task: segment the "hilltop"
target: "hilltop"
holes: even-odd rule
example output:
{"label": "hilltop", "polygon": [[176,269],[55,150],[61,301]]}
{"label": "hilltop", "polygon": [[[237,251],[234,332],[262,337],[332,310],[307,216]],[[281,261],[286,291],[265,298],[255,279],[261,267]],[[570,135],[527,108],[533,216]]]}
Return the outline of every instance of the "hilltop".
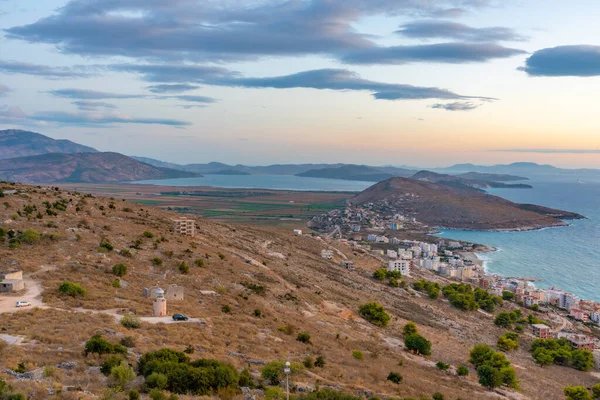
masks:
{"label": "hilltop", "polygon": [[329,168],[314,169],[295,175],[297,176],[333,179],[352,180],[377,182],[388,179],[392,177],[397,176],[402,173],[411,175],[413,171],[397,169],[396,173],[385,172],[376,168],[363,165],[344,165],[344,166]]}
{"label": "hilltop", "polygon": [[56,140],[38,133],[22,130],[12,129],[0,130],[0,159],[4,159],[52,153],[91,153],[98,151],[93,148],[78,144],[68,140]]}
{"label": "hilltop", "polygon": [[404,178],[393,178],[374,185],[349,200],[352,205],[364,205],[372,202],[376,207],[380,207],[417,218],[421,222],[430,226],[461,229],[486,230],[524,230],[567,225],[562,219],[579,219],[584,217],[575,213],[530,205],[517,204],[496,196],[493,196],[469,187],[462,187]]}
{"label": "hilltop", "polygon": [[193,177],[198,175],[190,172],[155,167],[138,161],[118,153],[97,153],[54,153],[0,160],[0,179],[31,183],[78,182],[115,182],[156,179]]}
{"label": "hilltop", "polygon": [[[476,189],[493,188],[516,188],[521,189],[532,188],[532,186],[527,184],[509,184],[478,178],[465,178],[464,175],[460,176],[441,174],[429,171],[421,171],[410,177],[411,179],[442,184],[459,188],[472,188]],[[464,174],[470,176],[477,176],[476,173]],[[491,174],[489,175],[493,176],[495,175]]]}
{"label": "hilltop", "polygon": [[[590,386],[596,382],[590,374],[565,367],[537,367],[527,350],[533,337],[523,333],[520,349],[507,354],[517,371],[521,393],[506,388],[492,392],[481,387],[468,361],[470,348],[479,343],[494,345],[506,329],[494,326],[492,314],[460,311],[441,299],[435,301],[409,288],[414,281],[424,277],[444,284],[448,282],[427,272],[403,278],[408,288],[394,288],[371,277],[382,261],[370,254],[353,250],[349,245],[273,229],[244,225],[227,225],[195,218],[197,236],[181,237],[174,233],[171,220],[178,214],[111,199],[44,188],[4,184],[0,220],[5,234],[0,241],[0,269],[23,269],[28,290],[18,295],[0,295],[0,323],[3,339],[16,343],[0,347],[0,371],[11,371],[4,378],[28,398],[46,397],[49,389],[62,388],[69,396],[92,398],[106,395],[109,382],[96,368],[109,356],[83,356],[83,343],[97,332],[111,343],[125,342],[129,348],[123,357],[135,367],[140,355],[163,348],[188,351],[190,359],[215,359],[232,365],[238,372],[246,367],[257,384],[264,364],[274,360],[290,361],[299,365],[308,357],[324,357],[325,365],[295,372],[290,379],[293,391],[327,387],[363,397],[398,398],[429,396],[438,391],[449,399],[563,399],[562,387],[575,384]],[[166,288],[173,283],[184,288],[184,301],[168,301],[168,313],[186,313],[191,319],[186,323],[169,323],[169,318],[151,317],[152,300],[142,297],[142,289],[156,285]],[[432,343],[432,355],[423,357],[404,350],[402,327],[409,321],[416,322],[419,332]],[[391,318],[386,328],[371,324],[359,315],[360,306],[373,301],[382,305]],[[434,367],[439,360],[454,366],[470,366],[470,374],[462,378]],[[73,297],[60,293],[58,288],[65,280],[82,286],[86,294]],[[141,319],[141,327],[128,329],[118,323],[126,312],[135,312]],[[35,308],[14,309],[14,301],[24,299],[31,301]],[[354,261],[356,269],[349,271],[338,266],[343,258]],[[333,249],[335,258],[327,261],[320,256],[321,249]],[[393,370],[404,378],[399,385],[386,379]],[[124,276],[114,276],[113,267],[119,264],[126,266]],[[309,334],[309,344],[297,340],[297,333]],[[13,375],[20,362],[27,374]],[[137,377],[128,387],[139,386],[144,378]],[[519,306],[505,303],[497,312]],[[21,245],[10,245],[17,237]]]}

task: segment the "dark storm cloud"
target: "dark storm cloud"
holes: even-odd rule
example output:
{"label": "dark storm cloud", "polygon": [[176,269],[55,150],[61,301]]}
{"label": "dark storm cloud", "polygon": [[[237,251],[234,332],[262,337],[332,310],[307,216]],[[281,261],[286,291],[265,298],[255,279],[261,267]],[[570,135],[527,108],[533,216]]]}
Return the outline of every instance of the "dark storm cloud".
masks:
{"label": "dark storm cloud", "polygon": [[120,56],[159,60],[186,59],[196,61],[219,61],[256,59],[264,56],[337,55],[377,47],[370,35],[354,30],[355,23],[366,17],[376,15],[431,15],[450,10],[487,6],[491,1],[442,0],[437,2],[418,0],[306,0],[255,1],[177,0],[72,0],[54,14],[27,25],[17,26],[4,30],[7,38],[54,45],[60,52],[97,56]]}
{"label": "dark storm cloud", "polygon": [[91,75],[85,71],[83,67],[74,67],[70,68],[64,67],[53,67],[42,65],[21,62],[0,60],[0,72],[12,74],[21,74],[34,75],[45,78],[54,79],[83,78]]}
{"label": "dark storm cloud", "polygon": [[572,76],[587,77],[600,75],[600,46],[586,45],[568,45],[542,49],[534,52],[525,62],[525,66],[518,68],[531,76]]}
{"label": "dark storm cloud", "polygon": [[509,57],[527,52],[517,49],[504,47],[494,43],[440,43],[435,44],[404,46],[382,47],[377,47],[346,54],[341,60],[346,63],[355,64],[403,64],[417,62],[456,63],[468,63],[485,62],[492,59]]}
{"label": "dark storm cloud", "polygon": [[464,24],[448,21],[434,20],[428,20],[424,21],[417,21],[408,23],[402,26],[396,33],[409,38],[427,39],[438,38],[444,38],[456,40],[461,40],[470,42],[519,41],[526,40],[523,36],[517,34],[514,30],[504,27],[494,27],[476,28],[468,26]]}
{"label": "dark storm cloud", "polygon": [[75,99],[88,100],[115,99],[122,99],[141,98],[146,97],[142,95],[124,94],[105,92],[91,90],[81,89],[68,89],[64,89],[52,90],[47,92],[56,97]]}
{"label": "dark storm cloud", "polygon": [[196,85],[184,84],[161,84],[157,85],[148,86],[147,89],[154,93],[164,94],[169,93],[179,93],[194,90],[200,87]]}
{"label": "dark storm cloud", "polygon": [[437,103],[430,106],[432,108],[437,109],[441,109],[449,111],[467,111],[475,109],[481,106],[470,102],[454,102],[452,103],[443,104],[441,103]]}

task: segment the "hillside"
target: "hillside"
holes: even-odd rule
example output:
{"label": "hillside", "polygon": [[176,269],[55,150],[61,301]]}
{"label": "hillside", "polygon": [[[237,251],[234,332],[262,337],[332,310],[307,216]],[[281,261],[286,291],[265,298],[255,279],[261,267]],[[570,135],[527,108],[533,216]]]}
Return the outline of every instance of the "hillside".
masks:
{"label": "hillside", "polygon": [[352,180],[378,182],[392,177],[396,175],[384,172],[376,168],[363,165],[345,165],[340,167],[330,168],[314,169],[295,175],[302,177],[308,177],[332,179]]}
{"label": "hillside", "polygon": [[505,174],[479,173],[481,172],[469,172],[457,175],[462,178],[469,179],[482,180],[498,182],[506,182],[524,180],[529,180],[529,178],[515,175]]}
{"label": "hillside", "polygon": [[[355,252],[348,244],[297,235],[287,231],[244,225],[225,225],[196,218],[197,234],[194,238],[174,235],[171,220],[178,214],[120,201],[45,188],[0,184],[5,193],[0,213],[0,226],[19,239],[29,232],[17,247],[4,234],[0,240],[0,269],[23,269],[27,290],[17,295],[0,294],[0,339],[14,344],[0,346],[0,371],[14,390],[33,400],[47,398],[49,390],[62,390],[60,398],[125,398],[130,388],[143,389],[144,378],[139,376],[127,384],[125,393],[107,389],[115,382],[101,374],[98,368],[110,355],[84,355],[84,342],[97,333],[113,344],[125,343],[129,349],[121,357],[137,369],[141,354],[165,348],[187,352],[191,360],[212,359],[231,364],[238,372],[247,367],[254,384],[269,385],[260,375],[266,363],[274,360],[289,361],[298,365],[322,355],[324,367],[294,368],[290,381],[291,390],[297,394],[316,388],[331,388],[365,398],[429,398],[438,391],[447,399],[479,399],[562,400],[564,385],[593,385],[597,381],[591,374],[562,366],[538,367],[527,350],[533,338],[525,332],[519,339],[521,348],[506,354],[516,370],[521,392],[505,388],[490,391],[479,385],[474,368],[468,362],[470,349],[481,342],[494,346],[506,329],[494,326],[492,314],[460,311],[442,299],[434,300],[408,288],[419,278],[447,282],[423,270],[423,275],[402,278],[408,285],[407,289],[395,288],[371,278],[382,262],[372,255]],[[191,320],[175,323],[168,317],[152,317],[152,300],[142,297],[142,289],[157,285],[165,289],[172,283],[185,289],[183,301],[168,300],[168,314],[185,313]],[[416,322],[419,332],[432,343],[432,355],[423,357],[404,350],[402,327],[409,321]],[[359,306],[375,300],[392,316],[386,328],[372,324],[358,315]],[[67,281],[81,285],[87,293],[73,297],[59,293],[58,286]],[[140,327],[128,329],[118,322],[126,312],[136,313],[141,319]],[[220,390],[214,397],[242,399],[241,391]],[[348,271],[338,265],[344,257],[355,262],[356,269]],[[455,366],[469,366],[469,376],[458,377],[454,372]],[[399,385],[386,379],[393,370],[404,378]],[[16,310],[14,301],[27,299],[34,306]],[[334,260],[322,259],[319,252],[328,248],[334,250]],[[126,267],[123,277],[115,277],[112,268],[120,263]],[[440,360],[453,366],[449,371],[440,371],[434,364]],[[505,302],[495,313],[518,308],[517,304]],[[298,332],[310,335],[309,344],[297,340]],[[13,373],[19,364],[26,374]],[[42,218],[28,218],[38,212]],[[181,381],[188,379],[182,372]]]}
{"label": "hillside", "polygon": [[374,185],[349,200],[354,205],[359,205],[371,203],[384,208],[390,208],[402,214],[416,217],[419,221],[431,226],[461,229],[488,230],[519,230],[568,225],[561,219],[573,219],[584,218],[579,214],[536,206],[516,204],[504,199],[470,188],[464,188],[443,184],[403,178],[393,178]]}
{"label": "hillside", "polygon": [[510,188],[525,189],[532,188],[532,186],[527,184],[507,184],[502,182],[498,182],[490,180],[478,179],[471,179],[453,175],[441,174],[429,171],[421,171],[410,177],[412,179],[429,182],[442,184],[466,189],[469,188],[477,189],[494,188]]}
{"label": "hillside", "polygon": [[105,182],[116,182],[155,179],[178,178],[197,176],[193,173],[163,168],[158,168],[138,161],[118,153],[77,153],[71,154],[59,153],[41,155],[0,160],[0,180],[16,181],[26,183],[82,182],[82,183]]}
{"label": "hillside", "polygon": [[4,159],[52,153],[83,153],[98,152],[95,149],[72,142],[68,140],[56,140],[38,133],[15,129],[9,129],[7,130],[0,130],[0,159]]}

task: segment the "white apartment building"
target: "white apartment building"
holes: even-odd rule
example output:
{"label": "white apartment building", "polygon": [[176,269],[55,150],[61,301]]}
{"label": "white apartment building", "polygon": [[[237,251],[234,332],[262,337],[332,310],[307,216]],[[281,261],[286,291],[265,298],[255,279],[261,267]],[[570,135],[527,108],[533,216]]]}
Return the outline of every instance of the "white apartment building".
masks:
{"label": "white apartment building", "polygon": [[389,250],[388,248],[387,253],[387,257],[395,259],[398,258],[398,252],[397,252],[393,250]]}
{"label": "white apartment building", "polygon": [[395,259],[397,260],[389,260],[388,269],[390,271],[398,271],[404,276],[410,276],[411,268],[411,262],[407,260],[401,260]]}

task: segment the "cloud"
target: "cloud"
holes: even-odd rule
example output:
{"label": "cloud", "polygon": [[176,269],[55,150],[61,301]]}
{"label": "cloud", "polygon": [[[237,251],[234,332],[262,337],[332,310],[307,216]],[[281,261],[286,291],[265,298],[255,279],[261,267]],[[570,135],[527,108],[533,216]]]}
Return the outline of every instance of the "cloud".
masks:
{"label": "cloud", "polygon": [[207,80],[225,77],[229,77],[238,73],[225,68],[213,66],[191,65],[177,65],[155,64],[116,64],[108,66],[108,68],[115,71],[140,74],[143,80],[150,82],[159,82],[163,83],[167,82],[176,83],[187,82],[202,83]]}
{"label": "cloud", "polygon": [[156,60],[224,61],[253,59],[275,56],[332,55],[376,47],[371,36],[355,29],[356,23],[369,16],[384,15],[430,15],[454,8],[475,8],[487,6],[492,0],[465,1],[459,0],[426,1],[420,0],[294,0],[262,1],[172,0],[167,2],[158,0],[72,0],[53,14],[30,24],[12,27],[5,30],[6,38],[53,45],[61,52],[92,56],[118,56]]}
{"label": "cloud", "polygon": [[218,100],[213,98],[205,96],[187,95],[181,95],[177,96],[166,96],[161,98],[177,99],[183,101],[193,102],[200,103],[214,103]]}
{"label": "cloud", "polygon": [[158,93],[162,94],[167,93],[179,93],[194,90],[200,87],[196,85],[184,84],[160,84],[156,85],[148,86],[147,89],[154,93]]}
{"label": "cloud", "polygon": [[2,84],[0,84],[0,97],[5,96],[9,93],[13,92],[12,91],[9,87]]}
{"label": "cloud", "polygon": [[518,68],[531,76],[572,76],[587,77],[600,75],[600,46],[586,45],[569,45],[565,46],[559,46],[551,48],[547,48],[536,51],[526,60],[525,66]]}
{"label": "cloud", "polygon": [[525,40],[525,37],[519,35],[512,29],[505,27],[496,27],[474,28],[464,24],[440,20],[426,20],[408,23],[400,27],[396,33],[405,37],[421,39],[445,38],[470,42],[520,41]]}
{"label": "cloud", "polygon": [[74,89],[70,88],[68,89],[64,89],[52,90],[47,92],[56,97],[75,99],[90,100],[113,99],[119,99],[142,98],[147,96],[141,95],[124,94],[105,92],[83,89]]}
{"label": "cloud", "polygon": [[176,107],[180,107],[186,109],[202,108],[206,108],[207,107],[206,105],[196,104],[188,104],[184,105],[179,105]]}
{"label": "cloud", "polygon": [[454,102],[452,103],[445,103],[447,104],[437,103],[432,105],[429,107],[436,109],[443,109],[449,111],[467,111],[475,109],[481,106],[470,102]]}
{"label": "cloud", "polygon": [[45,78],[56,79],[64,79],[81,78],[90,77],[89,73],[84,71],[84,67],[74,67],[70,68],[66,67],[55,67],[12,61],[6,61],[0,60],[0,72],[11,74],[21,74],[34,75]]}
{"label": "cloud", "polygon": [[71,103],[73,104],[83,111],[95,111],[102,108],[107,109],[114,109],[118,108],[114,105],[109,103],[103,102],[83,100],[78,100]]}
{"label": "cloud", "polygon": [[396,100],[421,99],[457,99],[480,98],[476,96],[462,96],[447,90],[433,87],[423,87],[401,84],[389,84],[364,79],[354,72],[342,69],[322,69],[302,72],[284,76],[261,78],[233,78],[212,82],[217,85],[250,88],[274,88],[278,89],[301,88],[309,88],[323,90],[352,91],[365,91],[372,92],[375,99]]}
{"label": "cloud", "polygon": [[52,111],[46,111],[31,113],[26,113],[17,107],[0,107],[0,122],[7,123],[25,125],[46,125],[51,124],[81,126],[98,126],[120,124],[143,124],[164,125],[178,127],[182,127],[191,126],[190,122],[172,119],[148,118],[139,118],[116,112],[74,112]]}
{"label": "cloud", "polygon": [[457,63],[464,63],[485,62],[492,59],[501,58],[505,58],[526,53],[525,51],[517,49],[504,47],[494,43],[439,43],[437,44],[404,46],[382,47],[377,47],[346,54],[341,58],[342,62],[353,64],[403,64],[417,62]]}
{"label": "cloud", "polygon": [[488,151],[497,152],[527,153],[553,154],[600,154],[600,149],[520,149],[494,149]]}

